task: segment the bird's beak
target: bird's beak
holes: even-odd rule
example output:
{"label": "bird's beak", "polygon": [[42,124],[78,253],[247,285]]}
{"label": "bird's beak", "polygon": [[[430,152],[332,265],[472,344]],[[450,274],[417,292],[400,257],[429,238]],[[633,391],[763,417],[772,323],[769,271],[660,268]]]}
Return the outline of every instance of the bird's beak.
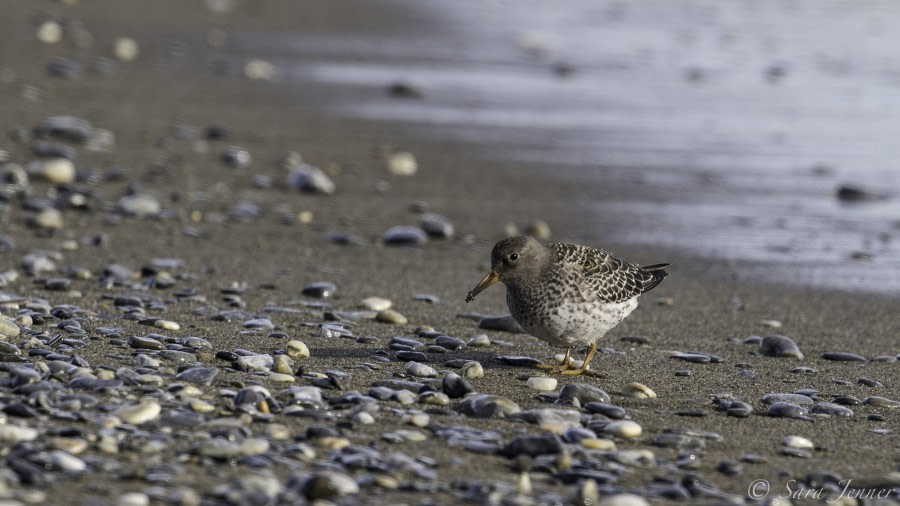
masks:
{"label": "bird's beak", "polygon": [[494,270],[490,270],[484,277],[468,294],[466,298],[466,303],[470,302],[481,292],[496,282],[500,279],[500,274]]}

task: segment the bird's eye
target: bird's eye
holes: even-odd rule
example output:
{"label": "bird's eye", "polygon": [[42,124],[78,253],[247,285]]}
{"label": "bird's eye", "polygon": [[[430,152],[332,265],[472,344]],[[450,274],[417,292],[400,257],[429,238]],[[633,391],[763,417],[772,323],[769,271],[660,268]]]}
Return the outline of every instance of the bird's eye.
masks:
{"label": "bird's eye", "polygon": [[511,253],[508,258],[509,258],[510,261],[514,262],[519,259],[519,254],[515,252],[513,253]]}

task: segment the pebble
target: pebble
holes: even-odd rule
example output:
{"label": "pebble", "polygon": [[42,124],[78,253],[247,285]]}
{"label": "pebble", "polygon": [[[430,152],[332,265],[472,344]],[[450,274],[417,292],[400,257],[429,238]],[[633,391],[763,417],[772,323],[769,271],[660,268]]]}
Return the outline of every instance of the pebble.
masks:
{"label": "pebble", "polygon": [[0,336],[9,337],[17,337],[21,333],[21,329],[19,327],[16,323],[1,316],[0,317]]}
{"label": "pebble", "polygon": [[138,425],[154,420],[160,415],[162,409],[160,403],[153,401],[148,401],[138,404],[124,407],[116,410],[113,414],[124,422],[129,424]]}
{"label": "pebble", "polygon": [[34,225],[40,228],[48,230],[56,230],[64,228],[64,222],[62,214],[59,210],[52,208],[47,208],[38,212],[34,217]]}
{"label": "pebble", "polygon": [[392,309],[387,309],[378,312],[375,317],[375,320],[379,322],[392,324],[399,325],[404,325],[408,323],[407,318],[398,312]]}
{"label": "pebble", "polygon": [[113,53],[116,58],[117,59],[122,62],[131,62],[135,60],[139,53],[139,47],[137,42],[133,39],[126,37],[121,37],[114,40]]}
{"label": "pebble", "polygon": [[556,378],[548,377],[540,377],[536,376],[534,377],[529,377],[526,383],[529,388],[540,391],[552,391],[556,389],[558,382]]}
{"label": "pebble", "polygon": [[641,496],[629,493],[617,493],[612,495],[608,496],[597,502],[591,503],[599,506],[649,506],[649,502]]}
{"label": "pebble", "polygon": [[849,417],[854,415],[854,412],[849,408],[837,404],[825,402],[817,402],[810,409],[810,413],[823,414],[834,416],[840,416]]}
{"label": "pebble", "polygon": [[306,192],[324,194],[333,194],[336,189],[335,183],[319,168],[301,162],[288,173],[288,183],[290,187]]}
{"label": "pebble", "polygon": [[785,436],[782,440],[782,445],[789,447],[803,449],[814,449],[815,445],[808,439],[804,437],[795,435]]}
{"label": "pebble", "polygon": [[807,420],[812,420],[807,414],[808,412],[806,408],[789,402],[777,402],[770,405],[768,411],[769,416],[785,418],[793,418]]}
{"label": "pebble", "polygon": [[559,399],[569,401],[577,399],[581,406],[591,402],[604,403],[610,402],[610,396],[604,391],[598,387],[587,383],[577,382],[564,384],[559,393]]}
{"label": "pebble", "polygon": [[430,213],[426,213],[421,216],[419,226],[428,236],[440,239],[445,239],[453,237],[455,232],[453,224],[446,218],[440,215]]}
{"label": "pebble", "polygon": [[514,333],[525,333],[524,329],[509,315],[504,315],[502,316],[486,316],[480,319],[478,324],[478,328],[488,330],[504,331]]}
{"label": "pebble", "polygon": [[480,378],[484,377],[485,373],[483,367],[479,362],[475,361],[468,361],[461,366],[460,373],[462,377],[469,379],[473,379]]}
{"label": "pebble", "polygon": [[618,437],[625,439],[634,439],[640,436],[642,432],[642,427],[636,422],[629,420],[616,420],[605,425],[602,429],[603,433]]}
{"label": "pebble", "polygon": [[621,407],[601,402],[596,402],[592,401],[584,404],[584,408],[589,412],[602,414],[608,418],[617,420],[626,418],[626,410]]}
{"label": "pebble", "polygon": [[763,338],[759,345],[760,353],[767,356],[782,357],[800,359],[805,357],[795,342],[791,339],[782,335],[771,335]]}
{"label": "pebble", "polygon": [[528,435],[516,437],[506,444],[500,453],[508,458],[515,458],[521,455],[526,455],[530,457],[535,457],[541,455],[556,455],[562,452],[563,448],[563,443],[556,434],[546,433],[539,435]]}
{"label": "pebble", "polygon": [[497,359],[508,365],[514,366],[527,367],[533,367],[537,365],[541,365],[543,363],[539,360],[531,357],[523,356],[498,356]]}
{"label": "pebble", "polygon": [[433,368],[427,365],[413,361],[409,361],[404,366],[404,370],[410,375],[416,377],[437,377],[438,375],[437,371]]}
{"label": "pebble", "polygon": [[624,396],[642,399],[652,399],[657,398],[657,394],[650,388],[643,384],[634,382],[626,385],[622,392]]}
{"label": "pebble", "polygon": [[848,361],[869,362],[866,358],[856,354],[847,352],[827,352],[823,354],[823,358],[827,360],[836,361]]}
{"label": "pebble", "polygon": [[117,202],[116,207],[123,215],[139,218],[151,218],[159,216],[162,211],[162,207],[159,201],[153,196],[146,194],[137,194],[133,195],[128,195],[123,197]]}
{"label": "pebble", "polygon": [[466,379],[455,373],[449,372],[444,375],[441,384],[441,391],[453,399],[460,398],[476,391],[475,389]]}
{"label": "pebble", "polygon": [[487,335],[483,334],[479,334],[471,338],[465,343],[466,347],[475,348],[485,348],[491,346],[491,341]]}
{"label": "pebble", "polygon": [[679,353],[669,356],[672,358],[683,360],[688,362],[697,363],[710,363],[712,359],[708,356],[699,354],[691,353]]}
{"label": "pebble", "polygon": [[301,290],[301,294],[305,296],[319,298],[329,298],[337,291],[336,285],[330,282],[317,282],[304,286]]}
{"label": "pebble", "polygon": [[74,182],[76,177],[76,169],[73,161],[67,158],[49,158],[47,159],[33,162],[30,166],[29,173],[40,177],[51,183],[59,185],[70,184]]}
{"label": "pebble", "polygon": [[804,406],[812,406],[815,401],[811,398],[809,396],[796,393],[774,393],[770,394],[767,394],[761,399],[764,404],[769,405],[781,402],[782,403],[791,403]]}
{"label": "pebble", "polygon": [[862,400],[862,404],[867,405],[884,408],[895,409],[900,409],[900,401],[894,400],[879,396],[870,396]]}
{"label": "pebble", "polygon": [[518,404],[508,398],[496,395],[480,394],[465,397],[459,404],[459,408],[462,413],[475,418],[505,418],[513,414],[522,411]]}
{"label": "pebble", "polygon": [[391,174],[401,176],[411,176],[416,174],[418,168],[415,156],[411,153],[404,151],[398,151],[389,155],[387,161],[387,169]]}
{"label": "pebble", "polygon": [[5,424],[0,424],[0,442],[11,445],[14,445],[21,442],[35,440],[39,435],[38,430],[33,428],[9,424],[3,423]]}
{"label": "pebble", "polygon": [[242,356],[235,360],[234,364],[237,369],[242,371],[259,372],[265,372],[270,371],[274,363],[274,360],[272,356],[267,354],[261,354],[257,355]]}
{"label": "pebble", "polygon": [[401,246],[419,246],[428,243],[428,237],[425,231],[418,227],[412,226],[394,226],[385,231],[382,237],[383,242],[388,245]]}
{"label": "pebble", "polygon": [[380,297],[376,297],[372,296],[374,297],[369,297],[361,301],[360,306],[368,310],[377,312],[386,310],[391,308],[392,304],[392,301],[388,299]]}

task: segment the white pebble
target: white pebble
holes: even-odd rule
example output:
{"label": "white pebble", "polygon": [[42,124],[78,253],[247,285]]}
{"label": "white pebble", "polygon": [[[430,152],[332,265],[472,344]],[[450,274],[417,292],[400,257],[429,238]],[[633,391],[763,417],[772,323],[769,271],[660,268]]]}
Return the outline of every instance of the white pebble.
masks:
{"label": "white pebble", "polygon": [[52,158],[39,162],[35,162],[40,164],[37,170],[41,177],[54,184],[66,184],[74,182],[76,175],[76,170],[73,162],[66,158]]}
{"label": "white pebble", "polygon": [[657,394],[651,389],[645,385],[636,382],[626,385],[622,393],[626,396],[641,399],[650,399],[657,398]]}
{"label": "white pebble", "polygon": [[176,322],[168,320],[163,320],[162,319],[154,321],[154,326],[162,329],[172,331],[176,331],[180,329],[180,325]]}
{"label": "white pebble", "polygon": [[623,493],[605,497],[597,503],[597,506],[649,506],[649,503],[643,497],[633,494],[627,493]]}
{"label": "white pebble", "polygon": [[306,344],[301,341],[297,340],[292,340],[287,343],[286,348],[287,355],[292,358],[306,358],[310,357],[310,351]]}
{"label": "white pebble", "polygon": [[131,38],[121,37],[116,40],[114,44],[114,55],[119,61],[126,62],[130,62],[136,59],[139,53],[139,47],[137,42]]}
{"label": "white pebble", "polygon": [[608,423],[604,428],[604,432],[608,433],[615,436],[627,439],[633,439],[639,437],[642,432],[642,427],[637,423],[630,420],[619,420]]}
{"label": "white pebble", "polygon": [[393,153],[389,156],[387,164],[388,171],[392,174],[403,176],[413,176],[417,171],[417,162],[415,156],[411,153],[403,151]]}
{"label": "white pebble", "polygon": [[782,440],[782,445],[794,448],[807,449],[814,449],[815,447],[814,443],[810,440],[804,437],[795,435],[785,436]]}
{"label": "white pebble", "polygon": [[247,456],[263,454],[269,451],[270,445],[267,439],[256,437],[252,437],[246,439],[240,443],[240,451],[241,455]]}
{"label": "white pebble", "polygon": [[119,496],[116,501],[116,506],[149,506],[150,502],[149,496],[143,493],[137,492],[129,492]]}
{"label": "white pebble", "polygon": [[375,419],[373,415],[365,411],[361,411],[353,416],[353,422],[363,425],[369,425],[375,423]]}
{"label": "white pebble", "polygon": [[388,299],[380,297],[375,296],[369,297],[361,301],[361,306],[367,310],[376,311],[383,311],[388,309],[392,306],[392,302]]}
{"label": "white pebble", "polygon": [[275,73],[275,67],[270,62],[260,59],[252,59],[246,63],[244,70],[244,75],[248,78],[256,80],[271,80]]}
{"label": "white pebble", "polygon": [[392,309],[389,309],[378,312],[376,315],[376,321],[393,324],[400,325],[404,325],[408,323],[407,317]]}
{"label": "white pebble", "polygon": [[34,224],[39,227],[45,229],[61,229],[64,225],[62,213],[58,210],[53,208],[47,208],[40,211],[34,218]]}
{"label": "white pebble", "polygon": [[413,361],[410,361],[405,364],[404,368],[407,373],[412,376],[419,377],[436,377],[438,374],[436,370],[430,366]]}
{"label": "white pebble", "polygon": [[126,423],[134,425],[139,425],[156,419],[161,413],[161,405],[155,401],[149,401],[138,404],[121,408],[115,411],[114,415]]}
{"label": "white pebble", "polygon": [[47,44],[53,44],[57,43],[61,40],[63,33],[62,25],[54,21],[47,21],[40,25],[37,31],[37,36],[40,41]]}
{"label": "white pebble", "polygon": [[24,441],[30,441],[36,439],[38,435],[38,430],[28,427],[22,427],[14,425],[0,424],[0,442],[5,443],[13,444]]}
{"label": "white pebble", "polygon": [[529,388],[540,391],[551,391],[556,389],[558,382],[556,378],[548,377],[529,377],[526,383]]}
{"label": "white pebble", "polygon": [[460,374],[463,378],[471,379],[484,377],[485,373],[483,367],[479,362],[475,361],[471,361],[464,364],[461,369]]}

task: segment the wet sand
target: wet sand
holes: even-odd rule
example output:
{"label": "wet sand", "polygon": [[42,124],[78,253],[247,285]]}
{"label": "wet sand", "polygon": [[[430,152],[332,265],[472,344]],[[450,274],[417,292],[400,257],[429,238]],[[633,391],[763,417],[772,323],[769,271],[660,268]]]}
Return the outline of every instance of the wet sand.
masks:
{"label": "wet sand", "polygon": [[[125,180],[97,182],[91,211],[63,210],[65,227],[49,235],[31,228],[21,201],[12,201],[0,234],[16,239],[16,250],[0,253],[0,272],[18,268],[20,257],[33,250],[63,251],[62,265],[87,268],[95,279],[72,282],[79,295],[48,291],[23,274],[3,291],[94,311],[90,327],[117,326],[127,335],[145,335],[154,330],[122,317],[104,296],[119,294],[119,288],[100,286],[95,278],[112,262],[138,269],[155,258],[181,258],[186,274],[173,288],[192,288],[207,297],[210,306],[226,308],[218,289],[233,282],[246,283],[245,311],[269,317],[281,331],[308,344],[312,356],[301,363],[306,372],[340,370],[351,374],[345,388],[366,392],[373,382],[402,372],[404,362],[393,360],[377,372],[358,369],[396,336],[415,337],[414,328],[427,325],[465,340],[483,332],[461,312],[506,313],[502,288],[494,287],[467,306],[463,298],[486,270],[491,246],[511,223],[523,228],[538,218],[550,224],[555,241],[583,236],[583,218],[568,203],[591,190],[514,165],[488,163],[454,142],[412,140],[388,122],[339,120],[316,112],[330,90],[314,86],[299,90],[277,80],[251,80],[241,75],[243,58],[271,58],[228,45],[228,30],[379,30],[400,26],[366,2],[316,2],[301,8],[287,2],[239,3],[231,14],[213,14],[198,4],[91,1],[71,6],[48,2],[12,4],[0,40],[2,131],[30,130],[48,115],[74,115],[116,134],[114,150],[95,154],[80,148],[76,167],[102,172],[112,166],[124,167]],[[764,394],[815,388],[826,402],[836,395],[900,399],[898,362],[835,362],[822,359],[823,352],[852,352],[868,357],[900,354],[895,299],[750,282],[737,277],[733,265],[627,245],[598,244],[637,264],[672,262],[671,275],[660,287],[642,297],[639,309],[606,337],[593,367],[605,376],[584,380],[605,390],[644,430],[640,439],[616,441],[618,449],[650,449],[657,460],[645,469],[629,468],[616,486],[639,493],[671,471],[680,451],[653,445],[653,438],[670,428],[715,432],[722,440],[708,439],[695,470],[673,468],[676,482],[692,474],[721,491],[743,499],[754,479],[767,479],[775,495],[812,472],[830,471],[861,486],[898,487],[898,434],[874,433],[870,429],[897,429],[900,409],[854,405],[855,416],[797,420],[765,416]],[[353,443],[435,459],[436,478],[427,491],[362,487],[364,502],[451,503],[458,499],[454,480],[485,480],[516,484],[520,478],[514,459],[466,452],[430,435],[428,442],[387,443],[380,435],[407,426],[385,406],[374,425],[355,425],[344,433]],[[250,470],[240,464],[201,465],[188,458],[181,462],[187,472],[153,485],[128,471],[184,455],[189,443],[177,440],[159,455],[107,454],[127,471],[52,478],[44,487],[48,504],[111,504],[122,492],[186,486],[207,499],[214,488]],[[446,360],[464,358],[481,361],[486,376],[471,380],[478,392],[506,396],[525,409],[550,406],[522,381],[534,371],[501,363],[498,355],[527,355],[545,360],[558,351],[529,336],[487,331],[489,338],[512,343],[431,355],[429,364],[441,371]],[[321,336],[304,322],[322,323],[322,311],[303,306],[300,288],[315,281],[331,281],[339,288],[329,305],[352,311],[365,296],[385,296],[409,321],[401,326],[360,319],[352,328],[354,335],[378,337],[378,345]],[[197,304],[169,304],[152,314],[178,322],[182,328],[169,335],[207,338],[215,351],[241,349],[268,354],[284,347],[283,340],[245,333],[239,322],[218,322],[195,312]],[[413,248],[383,246],[380,235],[391,226],[418,224],[417,201],[455,224],[456,237]],[[290,150],[329,172],[338,188],[334,195],[310,195],[288,188],[279,161]],[[123,196],[132,184],[158,197],[166,211],[160,219],[125,218],[112,225],[110,204]],[[91,49],[78,49],[68,38],[52,46],[35,40],[36,26],[45,19],[78,20],[93,37]],[[763,357],[743,338],[774,333],[791,336],[806,356],[801,360]],[[522,432],[541,433],[536,426],[506,421],[432,416],[432,423],[489,428],[510,439]],[[118,36],[134,37],[141,50],[136,62],[114,62],[109,73],[90,70]],[[388,174],[378,153],[383,146],[414,152],[420,170],[410,178]],[[92,364],[127,364],[108,357],[129,352],[99,337],[77,352]],[[751,404],[756,411],[747,418],[726,417],[709,399],[727,392]],[[69,57],[85,66],[79,78],[63,79],[47,76],[46,61],[55,56]],[[781,439],[789,434],[807,437],[817,446],[808,460],[781,454]],[[577,486],[558,483],[537,470],[531,473],[533,488],[570,498]],[[250,152],[253,161],[243,169],[224,165],[219,154],[232,144]],[[694,364],[671,359],[671,350],[704,352],[722,357],[721,363]],[[246,222],[227,217],[230,206],[242,200],[259,204],[262,213]],[[227,369],[207,394],[259,380]],[[17,143],[5,137],[0,146],[23,165],[33,158],[29,141]],[[637,399],[616,395],[630,382],[642,382],[659,394],[657,399]],[[745,454],[764,455],[766,463],[741,463],[739,477],[716,470],[722,460],[740,461]],[[96,421],[63,422],[42,415],[38,420],[6,417],[18,423],[96,428]],[[366,245],[346,246],[329,242],[328,233],[347,232],[366,239]],[[207,126],[225,127],[229,139],[197,145]],[[275,415],[296,436],[302,435],[312,420]],[[224,49],[209,48],[204,41],[213,27],[227,33]],[[200,134],[187,140],[173,135],[178,125],[194,126]],[[49,184],[34,182],[34,198],[48,198]],[[271,176],[272,188],[253,187],[255,175]],[[416,294],[433,294],[442,300],[436,305],[414,300]],[[265,313],[270,306],[297,308],[298,313]],[[649,344],[633,345],[622,336],[646,336]],[[271,471],[285,480],[290,471],[275,462]],[[862,376],[882,383],[878,389],[857,383]],[[23,500],[22,489],[13,485],[4,494]],[[312,214],[309,224],[296,220],[304,210]],[[266,424],[255,421],[249,429],[261,434]],[[77,241],[77,250],[63,250],[65,240]],[[84,239],[103,234],[101,247]],[[812,373],[792,373],[798,365],[814,369]],[[165,290],[152,290],[155,297],[172,299]],[[226,367],[227,363],[210,358],[211,367]],[[878,412],[883,421],[866,419]]]}

